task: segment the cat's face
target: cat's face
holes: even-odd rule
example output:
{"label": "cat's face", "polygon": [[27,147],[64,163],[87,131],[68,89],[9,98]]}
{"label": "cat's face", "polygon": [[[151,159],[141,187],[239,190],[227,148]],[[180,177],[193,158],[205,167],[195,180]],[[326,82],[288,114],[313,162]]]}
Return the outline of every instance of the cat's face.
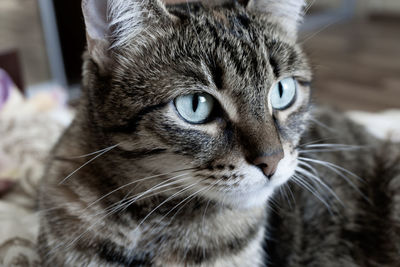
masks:
{"label": "cat's face", "polygon": [[101,130],[101,135],[110,145],[119,144],[113,155],[120,158],[123,173],[134,178],[137,164],[151,173],[172,173],[185,168],[181,183],[190,187],[186,194],[197,194],[216,201],[243,207],[263,204],[277,187],[285,182],[292,176],[297,165],[297,154],[296,147],[307,122],[309,106],[309,83],[311,75],[304,56],[287,29],[265,15],[257,14],[238,4],[209,9],[194,5],[189,12],[187,6],[170,8],[167,15],[171,20],[148,22],[148,28],[136,38],[126,38],[110,50],[106,64],[101,66],[99,59],[86,62],[85,85],[90,104],[87,110],[95,123]]}

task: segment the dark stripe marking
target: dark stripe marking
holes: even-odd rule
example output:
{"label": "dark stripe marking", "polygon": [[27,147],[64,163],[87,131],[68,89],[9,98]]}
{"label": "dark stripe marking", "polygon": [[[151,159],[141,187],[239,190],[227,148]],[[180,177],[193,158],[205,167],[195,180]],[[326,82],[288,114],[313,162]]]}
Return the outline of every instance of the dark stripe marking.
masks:
{"label": "dark stripe marking", "polygon": [[162,103],[158,104],[146,107],[139,111],[134,117],[130,119],[128,123],[124,125],[119,125],[102,129],[108,132],[113,132],[130,134],[135,132],[139,123],[143,118],[143,117],[149,113],[153,112],[162,108],[167,104],[165,103]]}
{"label": "dark stripe marking", "polygon": [[249,227],[248,231],[240,237],[233,237],[232,239],[226,240],[221,241],[219,247],[214,247],[212,246],[208,247],[204,247],[197,245],[195,245],[189,248],[183,248],[180,252],[180,256],[186,259],[187,263],[192,264],[200,264],[204,262],[209,262],[219,257],[224,256],[236,255],[248,246],[251,241],[255,239],[258,232],[260,228],[260,225],[256,225]]}
{"label": "dark stripe marking", "polygon": [[224,77],[224,73],[223,69],[218,63],[214,63],[214,64],[211,69],[211,72],[213,80],[217,88],[220,90],[224,89],[223,85],[224,83],[223,81]]}
{"label": "dark stripe marking", "polygon": [[126,250],[125,248],[115,243],[110,240],[99,240],[97,244],[98,248],[97,255],[102,259],[109,263],[118,264],[126,266],[151,266],[151,263],[149,259],[148,255],[143,255],[145,254],[140,255],[134,252]]}
{"label": "dark stripe marking", "polygon": [[165,152],[166,151],[168,150],[164,149],[147,149],[131,151],[123,150],[119,148],[115,148],[114,150],[118,153],[118,155],[124,158],[129,159],[139,158],[148,157],[154,155],[160,154]]}

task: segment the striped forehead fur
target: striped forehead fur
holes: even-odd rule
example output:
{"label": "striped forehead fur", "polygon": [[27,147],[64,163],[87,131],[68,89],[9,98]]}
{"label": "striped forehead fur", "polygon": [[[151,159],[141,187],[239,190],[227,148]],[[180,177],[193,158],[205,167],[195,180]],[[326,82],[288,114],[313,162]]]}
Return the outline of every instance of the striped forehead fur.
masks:
{"label": "striped forehead fur", "polygon": [[[112,44],[110,48],[121,47],[127,44],[146,29],[150,20],[157,20],[160,14],[150,9],[158,9],[164,11],[166,16],[168,14],[163,3],[158,0],[148,0],[144,1],[134,0],[109,0],[107,4],[107,18],[111,32]],[[279,19],[286,28],[290,34],[295,34],[298,25],[301,21],[302,17],[302,10],[305,5],[305,0],[287,0],[283,1],[267,0],[250,0],[247,7],[250,12],[259,12],[268,13]],[[202,2],[207,5],[218,5],[232,1],[226,0],[213,1],[207,0],[203,0]]]}

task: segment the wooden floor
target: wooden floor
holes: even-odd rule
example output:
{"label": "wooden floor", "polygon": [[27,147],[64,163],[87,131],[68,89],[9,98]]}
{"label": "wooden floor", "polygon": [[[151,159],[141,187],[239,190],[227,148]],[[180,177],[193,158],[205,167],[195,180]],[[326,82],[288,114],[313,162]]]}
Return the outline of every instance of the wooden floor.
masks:
{"label": "wooden floor", "polygon": [[314,97],[318,103],[325,103],[344,110],[357,109],[375,111],[392,108],[400,108],[400,18],[387,20],[379,19],[370,19],[363,22],[357,21],[352,21],[334,25],[318,33],[304,33],[300,38],[304,42],[303,46],[308,54],[315,69],[315,74],[313,86],[314,90]]}

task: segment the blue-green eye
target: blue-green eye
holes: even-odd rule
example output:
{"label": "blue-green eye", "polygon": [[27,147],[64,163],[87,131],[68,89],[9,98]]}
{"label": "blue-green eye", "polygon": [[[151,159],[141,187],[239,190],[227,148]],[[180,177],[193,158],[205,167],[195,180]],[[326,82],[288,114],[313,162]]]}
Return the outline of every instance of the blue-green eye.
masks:
{"label": "blue-green eye", "polygon": [[174,102],[177,110],[181,117],[190,123],[196,124],[200,124],[206,122],[209,118],[213,110],[214,104],[214,99],[211,95],[203,93],[194,93],[196,94],[191,94],[177,97]]}
{"label": "blue-green eye", "polygon": [[272,106],[274,109],[281,110],[288,108],[292,105],[296,97],[297,86],[295,81],[294,78],[285,78],[275,85],[271,90],[269,94],[269,98]]}

